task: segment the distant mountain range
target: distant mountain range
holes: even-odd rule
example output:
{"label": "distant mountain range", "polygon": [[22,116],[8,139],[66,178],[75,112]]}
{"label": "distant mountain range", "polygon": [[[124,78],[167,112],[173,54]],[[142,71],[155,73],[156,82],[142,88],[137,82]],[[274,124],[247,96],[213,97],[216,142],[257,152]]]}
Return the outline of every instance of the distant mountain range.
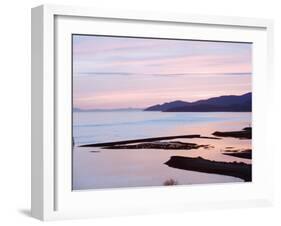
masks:
{"label": "distant mountain range", "polygon": [[147,111],[151,111],[174,112],[252,112],[252,93],[247,93],[240,96],[234,95],[230,95],[215,97],[203,100],[199,100],[194,102],[187,102],[179,100],[162,104],[154,105],[143,110]]}

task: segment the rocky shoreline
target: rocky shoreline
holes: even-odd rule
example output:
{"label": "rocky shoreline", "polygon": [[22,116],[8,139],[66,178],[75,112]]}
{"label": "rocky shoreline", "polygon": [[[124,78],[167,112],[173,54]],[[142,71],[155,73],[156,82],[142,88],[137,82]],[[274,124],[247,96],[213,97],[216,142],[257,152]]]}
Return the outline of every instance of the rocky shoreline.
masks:
{"label": "rocky shoreline", "polygon": [[206,149],[210,147],[209,145],[199,145],[194,143],[176,142],[146,142],[148,143],[143,143],[127,145],[118,145],[106,146],[102,148],[105,149],[154,149],[173,150],[185,150],[196,149],[201,148],[201,147]]}
{"label": "rocky shoreline", "polygon": [[[214,148],[208,144],[200,144],[177,141],[172,140],[186,138],[191,139],[195,138],[206,139],[223,139],[220,137],[231,137],[241,139],[252,139],[252,127],[247,127],[239,131],[221,132],[217,131],[213,133],[214,137],[202,136],[197,134],[193,135],[187,135],[171,136],[147,138],[143,139],[128,140],[112,142],[100,143],[82,145],[79,147],[99,147],[102,149],[149,149],[172,150],[187,150],[203,148],[205,149]],[[246,181],[252,181],[252,166],[249,164],[238,162],[223,162],[207,160],[201,157],[193,158],[195,157],[176,156],[172,156],[168,161],[164,163],[170,167],[186,170],[193,171],[237,177]],[[240,150],[235,150],[234,147],[226,147],[222,154],[239,158],[252,159],[252,149]]]}
{"label": "rocky shoreline", "polygon": [[226,153],[226,151],[222,154],[231,156],[235,157],[248,159],[252,159],[252,151],[251,149],[247,149],[247,150],[238,151],[232,150],[234,151],[227,151]]}
{"label": "rocky shoreline", "polygon": [[251,164],[248,164],[239,162],[222,162],[207,160],[201,157],[194,158],[190,157],[176,156],[171,156],[171,157],[165,164],[169,166],[170,167],[187,170],[206,173],[223,175],[236,177],[242,179],[246,182],[252,181],[252,169]]}
{"label": "rocky shoreline", "polygon": [[161,149],[185,149],[183,148],[191,149],[192,145],[196,148],[196,144],[191,143],[177,142],[170,141],[162,142],[163,140],[186,139],[184,138],[191,139],[195,138],[204,139],[221,139],[221,137],[230,137],[244,139],[252,139],[252,127],[245,127],[241,131],[237,131],[223,132],[217,131],[213,133],[214,137],[210,136],[202,136],[198,134],[190,135],[167,136],[161,137],[156,137],[140,139],[127,140],[111,142],[98,143],[90,144],[80,145],[80,147],[97,147],[113,149],[123,149],[121,148],[130,149],[136,149],[141,148],[139,149],[147,148],[147,149],[151,148],[156,149],[154,148]]}
{"label": "rocky shoreline", "polygon": [[221,132],[219,131],[214,132],[212,135],[219,137],[230,137],[244,139],[251,139],[252,137],[252,128],[250,127],[246,127],[244,128],[240,131]]}
{"label": "rocky shoreline", "polygon": [[82,145],[79,147],[106,147],[132,144],[141,143],[148,143],[155,142],[156,146],[157,145],[156,141],[170,140],[187,138],[190,139],[196,138],[203,139],[220,139],[222,138],[215,137],[211,137],[203,136],[196,134],[194,135],[185,135],[171,136],[157,137],[140,139],[128,140],[112,142],[99,143]]}

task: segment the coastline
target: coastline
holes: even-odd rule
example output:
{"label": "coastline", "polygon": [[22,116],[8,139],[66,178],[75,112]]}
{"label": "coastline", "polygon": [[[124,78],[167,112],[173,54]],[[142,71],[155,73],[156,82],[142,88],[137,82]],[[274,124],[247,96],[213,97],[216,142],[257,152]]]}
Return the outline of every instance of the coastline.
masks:
{"label": "coastline", "polygon": [[[244,159],[229,155],[224,155],[223,151],[231,147],[235,150],[243,150],[251,148],[251,143],[250,139],[241,139],[233,137],[217,137],[211,134],[217,131],[225,132],[232,131],[242,131],[243,128],[250,124],[251,115],[244,113],[213,113],[209,114],[201,113],[197,114],[187,113],[170,113],[146,112],[144,121],[143,112],[129,112],[125,114],[116,112],[107,112],[105,113],[94,112],[90,113],[79,113],[81,119],[81,114],[91,121],[87,121],[87,127],[82,126],[86,121],[81,121],[82,127],[75,127],[75,130],[81,134],[86,135],[87,139],[78,139],[74,137],[76,142],[74,158],[78,164],[75,165],[74,172],[74,183],[76,189],[82,188],[108,188],[163,185],[164,181],[171,179],[177,180],[178,185],[189,184],[203,184],[216,183],[239,182],[244,180],[237,177],[224,175],[219,173],[211,173],[174,168],[164,164],[173,156],[196,157],[200,156],[205,159],[213,161],[234,162],[244,162],[251,165],[251,159]],[[210,145],[214,147],[206,148],[202,147],[190,149],[182,147],[178,149],[169,148],[169,145],[175,145],[175,142],[192,143],[198,145]],[[158,139],[154,141],[149,140],[145,142],[133,143],[135,140],[139,141],[143,137],[146,139]],[[122,144],[115,143],[113,148],[109,147],[112,139],[115,142],[126,142]],[[135,144],[147,145],[147,148],[136,148]],[[170,139],[171,135],[172,137],[187,136],[186,138],[180,138]],[[101,117],[107,119],[103,121],[98,121]],[[126,123],[120,125],[119,120]],[[163,136],[168,138],[165,140],[161,140]],[[160,147],[166,144],[166,148]],[[118,118],[118,123],[114,124]],[[149,143],[154,143],[151,147]],[[119,117],[115,120],[114,116]]]}
{"label": "coastline", "polygon": [[[163,163],[170,167],[184,170],[200,172],[230,176],[236,177],[242,179],[247,182],[252,180],[252,169],[251,164],[247,164],[242,162],[233,161],[235,162],[212,161],[201,157],[171,156],[169,160]],[[83,145],[79,147],[98,147],[102,149],[134,149],[138,150],[145,149],[177,150],[192,150],[202,148],[207,149],[214,148],[209,144],[205,144],[205,145],[193,143],[189,143],[177,141],[170,141],[178,138],[197,139],[204,139],[219,140],[224,138],[211,137],[196,135],[181,135],[177,136],[153,137],[152,138],[129,140]],[[235,139],[251,139],[252,127],[246,127],[239,131],[221,132],[214,132],[213,135],[218,134],[222,137],[231,137]],[[226,150],[221,154],[241,158],[252,159],[252,150],[248,149],[243,151],[236,150]],[[169,140],[164,142],[163,140]]]}

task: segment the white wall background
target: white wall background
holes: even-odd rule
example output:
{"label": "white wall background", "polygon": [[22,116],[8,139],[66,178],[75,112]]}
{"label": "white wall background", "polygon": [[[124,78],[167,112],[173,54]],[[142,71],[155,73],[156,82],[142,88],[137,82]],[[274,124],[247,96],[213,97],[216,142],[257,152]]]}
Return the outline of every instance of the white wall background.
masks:
{"label": "white wall background", "polygon": [[271,114],[275,121],[270,127],[272,134],[277,140],[271,145],[275,150],[275,178],[276,202],[274,207],[266,208],[201,211],[173,214],[124,217],[104,219],[65,221],[47,223],[54,225],[131,225],[218,225],[252,225],[256,224],[267,225],[281,225],[281,210],[281,166],[281,151],[278,141],[281,134],[280,127],[281,103],[281,70],[279,66],[281,62],[280,48],[281,32],[281,24],[280,1],[270,0],[251,1],[247,0],[234,0],[230,1],[220,0],[205,1],[201,0],[125,0],[82,0],[78,1],[72,0],[41,1],[29,0],[10,0],[1,2],[0,25],[1,30],[0,41],[0,104],[1,108],[0,127],[1,152],[0,159],[0,225],[37,225],[43,223],[29,216],[30,200],[30,8],[45,3],[68,4],[103,8],[130,9],[143,11],[147,10],[163,12],[241,16],[252,17],[271,18],[275,20],[275,97],[276,111]]}

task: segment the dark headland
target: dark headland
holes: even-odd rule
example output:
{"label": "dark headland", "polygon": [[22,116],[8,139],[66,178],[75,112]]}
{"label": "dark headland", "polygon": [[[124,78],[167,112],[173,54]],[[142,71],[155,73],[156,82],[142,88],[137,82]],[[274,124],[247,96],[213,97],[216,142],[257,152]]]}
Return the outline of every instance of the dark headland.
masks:
{"label": "dark headland", "polygon": [[162,104],[158,104],[144,109],[146,111],[150,111],[173,112],[252,112],[252,93],[247,93],[243,95],[230,95],[215,97],[203,100],[199,100],[194,102],[187,102],[179,100]]}

